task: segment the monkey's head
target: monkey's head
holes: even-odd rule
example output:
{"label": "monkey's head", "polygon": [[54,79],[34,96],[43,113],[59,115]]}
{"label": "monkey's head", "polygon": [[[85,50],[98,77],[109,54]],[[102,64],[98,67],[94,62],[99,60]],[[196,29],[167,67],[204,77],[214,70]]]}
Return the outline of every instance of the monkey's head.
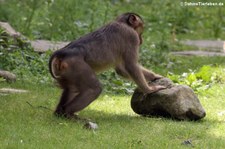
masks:
{"label": "monkey's head", "polygon": [[141,36],[143,32],[144,28],[144,24],[143,20],[138,14],[134,13],[127,12],[129,13],[125,13],[117,17],[116,21],[125,23],[126,24],[131,27],[136,31],[138,35],[140,40],[140,45],[142,42],[142,38]]}

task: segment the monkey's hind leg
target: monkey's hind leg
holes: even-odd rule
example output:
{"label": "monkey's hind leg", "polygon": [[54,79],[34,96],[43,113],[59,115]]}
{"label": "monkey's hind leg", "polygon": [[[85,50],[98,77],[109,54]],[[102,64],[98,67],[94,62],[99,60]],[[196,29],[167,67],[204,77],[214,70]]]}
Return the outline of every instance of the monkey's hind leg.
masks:
{"label": "monkey's hind leg", "polygon": [[54,113],[57,117],[58,116],[65,117],[66,116],[65,111],[64,105],[70,101],[72,99],[78,94],[77,91],[77,90],[65,88],[65,90],[64,88],[59,102]]}
{"label": "monkey's hind leg", "polygon": [[64,89],[63,91],[59,102],[54,113],[56,116],[64,116],[65,112],[64,113],[63,105],[68,101],[68,97],[69,93],[68,89]]}
{"label": "monkey's hind leg", "polygon": [[74,97],[63,106],[64,110],[65,108],[65,113],[67,117],[74,117],[74,113],[78,112],[82,110],[86,107],[97,98],[100,94],[102,90],[101,85],[99,81],[96,76],[95,72],[92,69],[84,60],[80,59],[76,59],[76,62],[75,60],[72,67],[71,68],[71,72],[70,70],[71,75],[66,75],[69,76],[67,79],[72,81],[69,81],[72,88],[76,88],[78,92],[78,95]]}

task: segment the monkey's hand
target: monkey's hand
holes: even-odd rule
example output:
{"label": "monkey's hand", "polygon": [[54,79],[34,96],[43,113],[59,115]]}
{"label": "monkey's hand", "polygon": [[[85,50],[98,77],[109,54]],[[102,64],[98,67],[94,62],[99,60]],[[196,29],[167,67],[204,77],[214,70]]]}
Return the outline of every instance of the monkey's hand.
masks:
{"label": "monkey's hand", "polygon": [[153,85],[149,86],[150,90],[145,94],[149,94],[154,93],[160,90],[165,89],[167,88],[165,86],[157,85]]}
{"label": "monkey's hand", "polygon": [[137,91],[143,93],[145,97],[146,96],[148,96],[146,95],[154,93],[160,90],[166,89],[166,87],[161,85],[149,85],[147,89],[144,91],[139,88],[138,87]]}
{"label": "monkey's hand", "polygon": [[151,94],[163,89],[167,89],[165,88],[167,87],[159,85],[155,85],[153,86],[149,86],[150,90],[148,92],[144,93],[143,97],[145,98],[146,97],[150,94]]}
{"label": "monkey's hand", "polygon": [[154,80],[158,80],[159,79],[164,78],[164,77],[158,74],[155,74],[154,79]]}

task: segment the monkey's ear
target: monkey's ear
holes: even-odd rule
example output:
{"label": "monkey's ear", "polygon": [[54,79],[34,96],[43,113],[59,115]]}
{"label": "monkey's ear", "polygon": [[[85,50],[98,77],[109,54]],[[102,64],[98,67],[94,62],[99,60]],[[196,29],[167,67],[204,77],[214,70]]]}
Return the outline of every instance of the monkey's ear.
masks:
{"label": "monkey's ear", "polygon": [[135,28],[138,27],[138,20],[136,16],[132,14],[131,14],[128,19],[128,23],[133,27]]}

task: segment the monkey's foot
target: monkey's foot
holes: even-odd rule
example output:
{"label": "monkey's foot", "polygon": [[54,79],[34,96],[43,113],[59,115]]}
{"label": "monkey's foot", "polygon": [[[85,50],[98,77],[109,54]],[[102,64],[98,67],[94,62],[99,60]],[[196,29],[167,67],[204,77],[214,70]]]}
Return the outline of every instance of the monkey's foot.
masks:
{"label": "monkey's foot", "polygon": [[98,125],[95,123],[90,121],[92,120],[88,119],[79,117],[77,114],[68,115],[64,113],[65,114],[54,112],[54,115],[58,117],[65,118],[76,122],[80,122],[84,123],[83,128],[91,130],[95,130],[98,129]]}
{"label": "monkey's foot", "polygon": [[56,110],[54,113],[55,116],[58,117],[69,119],[78,119],[78,116],[73,114],[68,114],[66,113],[62,110]]}
{"label": "monkey's foot", "polygon": [[61,111],[55,111],[53,114],[55,115],[53,116],[65,118],[66,116],[66,114]]}
{"label": "monkey's foot", "polygon": [[89,119],[79,117],[77,114],[70,114],[60,111],[56,110],[54,113],[55,116],[58,117],[64,118],[75,121],[88,122],[92,120]]}

